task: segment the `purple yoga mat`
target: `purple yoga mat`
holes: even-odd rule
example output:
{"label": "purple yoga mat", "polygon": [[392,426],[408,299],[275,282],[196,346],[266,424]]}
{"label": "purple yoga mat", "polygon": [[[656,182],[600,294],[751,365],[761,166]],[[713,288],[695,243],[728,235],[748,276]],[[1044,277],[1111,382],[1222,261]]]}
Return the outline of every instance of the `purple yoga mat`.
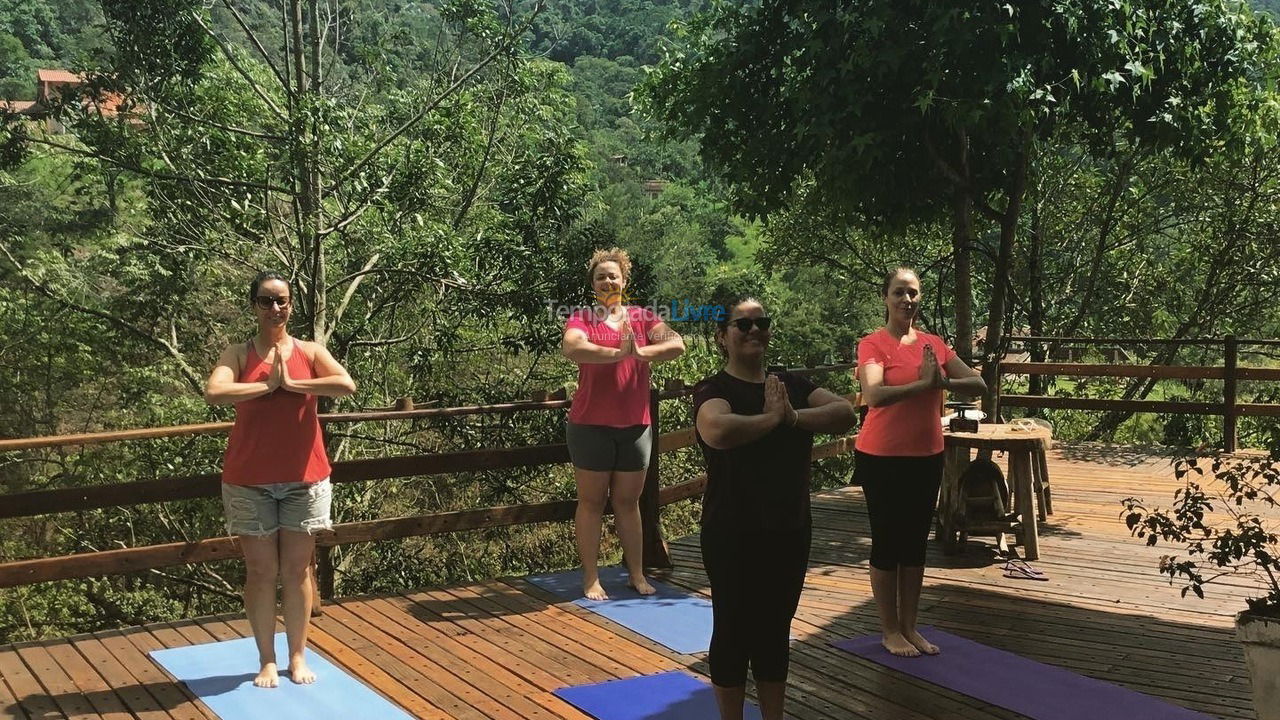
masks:
{"label": "purple yoga mat", "polygon": [[832,643],[835,647],[932,683],[1038,720],[1215,720],[1210,716],[1144,694],[980,644],[934,628],[922,627],[920,633],[943,650],[940,655],[909,658],[894,656],[880,645],[880,635],[866,636]]}

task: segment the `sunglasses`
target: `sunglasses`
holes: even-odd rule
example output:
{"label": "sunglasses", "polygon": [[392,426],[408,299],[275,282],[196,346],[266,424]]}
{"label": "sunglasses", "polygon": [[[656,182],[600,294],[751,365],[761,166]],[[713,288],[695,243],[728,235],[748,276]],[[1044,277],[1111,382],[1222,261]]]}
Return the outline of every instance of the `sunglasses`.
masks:
{"label": "sunglasses", "polygon": [[258,296],[254,298],[255,304],[260,308],[265,309],[269,309],[277,305],[283,309],[289,306],[291,299],[287,296],[276,297],[268,296]]}
{"label": "sunglasses", "polygon": [[727,325],[735,326],[739,331],[744,333],[749,332],[753,324],[762,331],[768,331],[771,325],[772,319],[767,316],[752,318],[738,318],[727,322]]}

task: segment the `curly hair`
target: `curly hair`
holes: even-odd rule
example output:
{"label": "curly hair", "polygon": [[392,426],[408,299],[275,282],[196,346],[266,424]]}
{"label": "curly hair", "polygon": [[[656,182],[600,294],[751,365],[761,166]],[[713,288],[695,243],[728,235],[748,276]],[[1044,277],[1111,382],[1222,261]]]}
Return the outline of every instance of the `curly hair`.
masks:
{"label": "curly hair", "polygon": [[590,280],[594,280],[594,272],[597,266],[604,262],[614,262],[618,264],[624,281],[629,279],[632,265],[628,252],[620,248],[615,247],[607,249],[597,249],[592,255],[587,265]]}

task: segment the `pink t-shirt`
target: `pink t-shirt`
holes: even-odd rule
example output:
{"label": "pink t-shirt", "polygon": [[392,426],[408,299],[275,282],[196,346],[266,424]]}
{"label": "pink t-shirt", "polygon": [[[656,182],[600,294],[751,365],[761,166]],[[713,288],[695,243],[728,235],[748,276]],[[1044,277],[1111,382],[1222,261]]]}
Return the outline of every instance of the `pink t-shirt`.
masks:
{"label": "pink t-shirt", "polygon": [[[943,390],[939,389],[915,394],[890,405],[870,408],[855,442],[856,449],[870,455],[922,457],[943,452],[944,443],[940,419]],[[867,364],[880,364],[884,370],[884,386],[905,385],[918,380],[924,345],[931,346],[940,367],[957,355],[939,336],[917,331],[915,343],[903,344],[883,328],[861,339],[858,347],[857,358],[859,373]]]}
{"label": "pink t-shirt", "polygon": [[[614,363],[579,363],[578,387],[574,395],[569,416],[569,423],[623,427],[651,424],[649,409],[650,373],[649,363],[630,357]],[[570,317],[566,323],[566,329],[575,328],[586,332],[589,342],[603,347],[618,348],[621,344],[621,332],[602,321],[597,321],[590,310],[583,310]],[[628,306],[627,310],[637,348],[649,344],[647,335],[651,329],[663,321],[648,309]]]}

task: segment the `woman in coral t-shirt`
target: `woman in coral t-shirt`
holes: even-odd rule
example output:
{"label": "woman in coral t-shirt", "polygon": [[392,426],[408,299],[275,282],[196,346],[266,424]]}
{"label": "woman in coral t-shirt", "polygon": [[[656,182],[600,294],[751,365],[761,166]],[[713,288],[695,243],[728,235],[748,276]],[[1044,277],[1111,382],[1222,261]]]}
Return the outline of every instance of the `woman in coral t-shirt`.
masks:
{"label": "woman in coral t-shirt", "polygon": [[884,648],[898,656],[937,654],[939,650],[916,631],[916,620],[922,583],[926,543],[942,477],[944,447],[940,419],[940,407],[944,390],[966,395],[982,395],[986,383],[940,337],[917,330],[913,325],[921,302],[920,280],[912,268],[899,267],[887,274],[881,292],[886,308],[886,326],[860,340],[857,351],[858,373],[862,395],[869,409],[856,441],[855,482],[863,487],[872,529],[871,582],[880,617]]}
{"label": "woman in coral t-shirt", "polygon": [[649,406],[650,380],[649,363],[672,359],[684,352],[683,339],[652,312],[623,304],[632,261],[624,250],[614,248],[596,251],[587,265],[597,304],[568,318],[562,342],[562,354],[579,365],[578,387],[573,397],[566,433],[578,491],[578,501],[575,516],[575,535],[582,565],[584,596],[595,601],[607,599],[598,577],[598,558],[605,502],[611,498],[617,530],[628,566],[629,584],[643,596],[655,592],[644,576],[641,519],[639,508],[653,437]]}

